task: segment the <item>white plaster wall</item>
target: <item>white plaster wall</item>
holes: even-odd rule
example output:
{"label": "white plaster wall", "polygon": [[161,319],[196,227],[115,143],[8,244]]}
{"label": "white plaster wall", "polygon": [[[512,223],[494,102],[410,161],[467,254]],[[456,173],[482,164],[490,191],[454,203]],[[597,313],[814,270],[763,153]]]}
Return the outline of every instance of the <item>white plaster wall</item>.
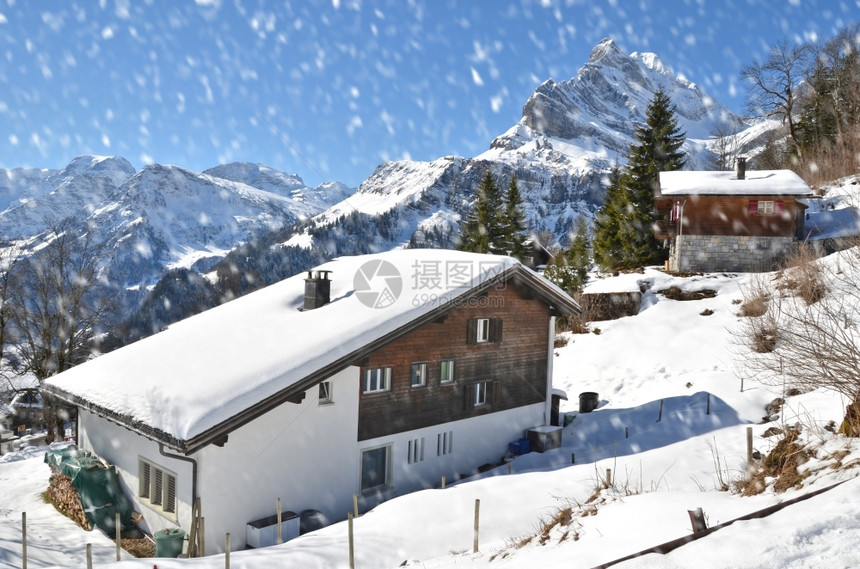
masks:
{"label": "white plaster wall", "polygon": [[[362,450],[387,445],[392,446],[391,487],[388,492],[360,497],[360,508],[363,512],[394,496],[426,488],[440,487],[442,475],[450,482],[456,481],[461,474],[470,475],[477,467],[487,463],[498,464],[508,451],[508,443],[524,437],[528,429],[546,424],[546,404],[539,403],[503,412],[494,413],[437,426],[364,441],[359,444],[355,452],[353,477],[357,488],[360,475],[360,454]],[[408,463],[409,440],[424,438],[424,460],[413,464]],[[443,432],[453,432],[453,452],[443,456],[437,456],[437,435]]]}
{"label": "white plaster wall", "polygon": [[[284,511],[320,510],[332,521],[344,520],[353,507],[352,495],[359,495],[359,506],[362,513],[384,500],[416,490],[439,486],[443,474],[450,483],[485,463],[498,463],[508,449],[508,443],[524,436],[527,429],[547,424],[547,403],[543,403],[357,443],[357,433],[360,369],[352,366],[332,377],[334,404],[320,405],[316,386],[308,391],[302,404],[285,404],[231,433],[224,447],[210,445],[191,457],[198,461],[198,493],[205,522],[205,555],[223,552],[225,533],[231,533],[231,549],[245,548],[246,523],[275,514],[278,497]],[[189,463],[160,455],[158,444],[91,413],[80,410],[79,446],[90,449],[114,465],[137,510],[143,514],[149,531],[179,526],[187,531],[190,526],[192,469]],[[139,455],[177,474],[178,524],[137,500]],[[359,491],[361,450],[391,444],[391,488],[385,493],[362,496]],[[407,462],[408,441],[424,437],[424,460],[413,464]],[[453,432],[453,452],[437,457],[437,434]]]}
{"label": "white plaster wall", "polygon": [[275,514],[277,498],[281,499],[282,510],[298,513],[306,509],[319,510],[332,520],[344,519],[352,507],[352,496],[357,490],[358,456],[356,450],[358,412],[359,368],[351,367],[333,376],[333,404],[319,405],[317,386],[309,390],[301,404],[286,403],[230,434],[226,445],[221,448],[210,445],[201,451],[206,468],[200,470],[200,485],[201,507],[205,522],[206,555],[223,551],[226,532],[231,533],[231,549],[244,549],[247,523]]}
{"label": "white plaster wall", "polygon": [[[191,514],[192,470],[190,463],[164,457],[160,454],[158,443],[154,442],[83,409],[79,409],[80,427],[78,435],[78,446],[93,452],[114,466],[127,497],[131,499],[135,510],[143,515],[145,524],[144,528],[151,532],[169,528],[181,527],[187,531],[190,526]],[[174,519],[138,500],[139,478],[139,456],[177,475],[177,515]]]}

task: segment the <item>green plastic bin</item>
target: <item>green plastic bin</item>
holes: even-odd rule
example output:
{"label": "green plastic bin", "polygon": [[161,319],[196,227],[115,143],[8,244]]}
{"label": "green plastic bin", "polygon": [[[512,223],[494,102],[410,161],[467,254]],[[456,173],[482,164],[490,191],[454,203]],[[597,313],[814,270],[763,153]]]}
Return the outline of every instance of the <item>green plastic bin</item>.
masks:
{"label": "green plastic bin", "polygon": [[154,533],[154,537],[156,549],[156,557],[177,558],[182,552],[185,535],[185,531],[176,527],[175,529],[168,529],[160,530]]}

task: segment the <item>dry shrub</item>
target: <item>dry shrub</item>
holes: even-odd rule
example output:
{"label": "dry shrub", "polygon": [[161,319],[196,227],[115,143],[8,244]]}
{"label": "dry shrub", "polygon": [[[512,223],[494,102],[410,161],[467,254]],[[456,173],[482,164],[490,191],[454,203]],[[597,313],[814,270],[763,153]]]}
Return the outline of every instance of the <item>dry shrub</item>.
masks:
{"label": "dry shrub", "polygon": [[822,299],[827,291],[822,274],[822,269],[816,261],[816,256],[812,248],[806,244],[801,244],[793,255],[786,260],[786,269],[784,273],[784,281],[782,287],[792,290],[798,297],[802,298],[807,305],[811,305]]}
{"label": "dry shrub", "polygon": [[744,300],[741,306],[740,316],[749,317],[758,317],[762,316],[767,312],[767,308],[770,296],[766,294],[762,295],[757,295]]}
{"label": "dry shrub", "polygon": [[798,443],[799,433],[798,429],[790,429],[763,460],[763,472],[765,476],[776,478],[773,489],[778,492],[783,492],[798,485],[805,477],[798,472],[798,467],[808,461],[809,453]]}
{"label": "dry shrub", "polygon": [[773,327],[757,327],[753,333],[753,348],[756,353],[770,353],[775,349],[778,337],[777,330]]}
{"label": "dry shrub", "polygon": [[843,434],[849,437],[860,437],[860,400],[856,400],[846,406],[846,412],[842,422],[839,428],[839,433]]}
{"label": "dry shrub", "polygon": [[577,291],[573,296],[574,300],[580,305],[581,311],[578,315],[564,317],[563,323],[561,319],[557,321],[562,325],[564,329],[568,329],[575,334],[585,334],[589,332],[588,324],[594,319],[594,313],[589,303],[582,302],[582,291]]}
{"label": "dry shrub", "polygon": [[760,468],[755,468],[746,479],[739,480],[734,483],[735,490],[744,496],[753,496],[761,493],[766,489],[768,477],[774,479],[773,488],[775,492],[783,492],[800,484],[805,477],[798,472],[798,467],[808,461],[811,454],[798,443],[799,431],[795,429],[791,429],[784,433],[783,437],[765,457]]}
{"label": "dry shrub", "polygon": [[771,286],[767,278],[763,275],[754,275],[748,286],[744,287],[742,291],[743,299],[741,302],[739,316],[753,318],[760,317],[766,314],[768,309],[769,303],[772,297]]}

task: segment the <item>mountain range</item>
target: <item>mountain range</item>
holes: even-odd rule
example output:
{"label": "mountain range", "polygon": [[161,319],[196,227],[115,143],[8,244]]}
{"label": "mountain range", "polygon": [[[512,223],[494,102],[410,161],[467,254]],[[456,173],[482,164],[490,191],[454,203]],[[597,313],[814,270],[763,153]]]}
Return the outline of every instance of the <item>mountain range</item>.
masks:
{"label": "mountain range", "polygon": [[[526,101],[519,122],[490,142],[488,151],[471,158],[448,156],[427,162],[407,160],[384,162],[356,189],[335,182],[308,187],[301,178],[257,164],[239,163],[220,165],[200,173],[176,166],[151,164],[138,171],[123,157],[80,156],[61,170],[19,168],[0,172],[0,241],[28,250],[43,242],[52,223],[69,218],[89,229],[109,252],[103,269],[122,301],[124,317],[138,310],[165,275],[174,270],[243,275],[229,292],[235,295],[299,272],[330,257],[404,247],[454,247],[460,218],[469,209],[480,180],[488,170],[504,188],[513,176],[517,178],[530,231],[550,233],[563,244],[579,216],[590,217],[602,202],[606,175],[614,165],[623,165],[636,125],[644,122],[646,108],[658,88],[670,96],[680,125],[687,135],[688,168],[709,169],[715,158],[713,132],[732,133],[749,157],[774,125],[748,123],[686,79],[677,76],[653,53],[624,54],[613,40],[600,41],[575,77],[560,83],[548,78]],[[210,281],[197,279],[198,287]]]}

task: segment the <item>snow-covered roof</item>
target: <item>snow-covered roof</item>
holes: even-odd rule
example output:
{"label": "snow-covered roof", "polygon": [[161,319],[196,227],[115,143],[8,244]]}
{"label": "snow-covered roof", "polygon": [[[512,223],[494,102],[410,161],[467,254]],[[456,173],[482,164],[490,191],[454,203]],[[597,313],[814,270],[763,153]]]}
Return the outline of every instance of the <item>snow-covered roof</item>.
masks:
{"label": "snow-covered roof", "polygon": [[372,346],[381,345],[454,308],[459,302],[512,278],[536,291],[537,296],[566,314],[578,310],[577,304],[553,284],[510,257],[484,255],[437,249],[413,249],[336,259],[314,269],[331,271],[331,302],[313,310],[302,311],[306,274],[300,274],[170,326],[167,330],[80,365],[47,380],[44,387],[66,400],[104,415],[140,433],[185,452],[193,452],[355,362]]}
{"label": "snow-covered roof", "polygon": [[682,171],[659,172],[660,193],[665,196],[680,195],[732,195],[777,196],[812,196],[812,190],[797,174],[790,170],[747,170],[743,179],[738,179],[735,171],[700,171],[680,170]]}

